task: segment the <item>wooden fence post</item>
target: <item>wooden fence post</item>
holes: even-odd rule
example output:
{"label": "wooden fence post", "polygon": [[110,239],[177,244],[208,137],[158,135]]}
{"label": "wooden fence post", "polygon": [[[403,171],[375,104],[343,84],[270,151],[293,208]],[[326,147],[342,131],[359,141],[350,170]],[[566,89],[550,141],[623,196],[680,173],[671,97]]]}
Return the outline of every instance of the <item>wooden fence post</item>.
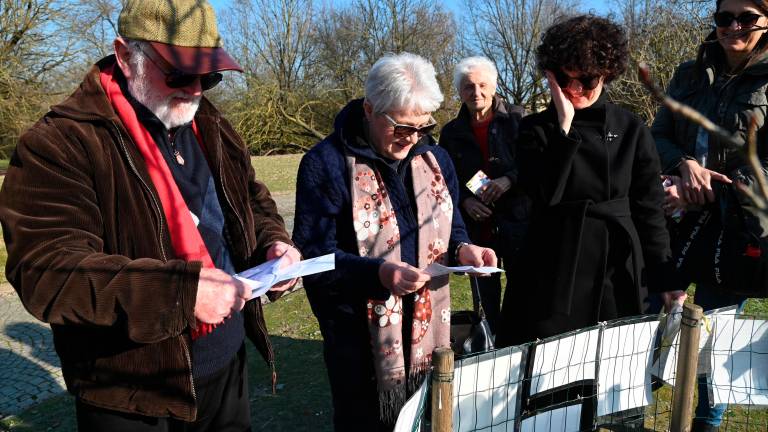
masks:
{"label": "wooden fence post", "polygon": [[685,304],[682,311],[680,342],[678,353],[673,402],[672,409],[671,432],[690,432],[693,413],[693,405],[694,393],[697,382],[697,368],[699,352],[700,327],[703,311],[701,307],[693,304]]}
{"label": "wooden fence post", "polygon": [[433,354],[433,367],[431,387],[431,392],[432,432],[452,432],[453,384],[454,362],[454,352],[449,348],[437,348]]}

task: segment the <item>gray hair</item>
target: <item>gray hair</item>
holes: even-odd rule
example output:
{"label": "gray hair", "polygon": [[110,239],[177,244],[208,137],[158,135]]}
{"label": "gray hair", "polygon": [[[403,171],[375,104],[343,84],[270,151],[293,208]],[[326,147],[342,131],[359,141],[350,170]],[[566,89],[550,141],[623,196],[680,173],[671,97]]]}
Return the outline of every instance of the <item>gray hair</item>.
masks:
{"label": "gray hair", "polygon": [[460,93],[462,81],[467,75],[476,70],[483,70],[491,77],[494,87],[497,85],[498,72],[497,69],[492,61],[486,57],[482,56],[474,56],[462,59],[454,68],[453,83],[455,89]]}
{"label": "gray hair", "polygon": [[414,111],[422,113],[431,113],[438,109],[444,99],[436,79],[436,72],[432,64],[422,57],[406,52],[398,54],[388,54],[376,61],[369,71],[365,83],[365,98],[372,106],[374,111],[378,113],[390,111]]}
{"label": "gray hair", "polygon": [[127,61],[133,70],[144,70],[144,66],[148,56],[143,51],[149,47],[149,43],[145,41],[125,38],[123,39],[131,55]]}

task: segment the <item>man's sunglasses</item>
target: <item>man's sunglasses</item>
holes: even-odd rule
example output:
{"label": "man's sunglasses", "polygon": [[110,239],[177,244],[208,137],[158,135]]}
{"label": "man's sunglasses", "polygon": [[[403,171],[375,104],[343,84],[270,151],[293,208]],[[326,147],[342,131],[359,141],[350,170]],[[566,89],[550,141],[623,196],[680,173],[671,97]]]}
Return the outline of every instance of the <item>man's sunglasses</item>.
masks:
{"label": "man's sunglasses", "polygon": [[578,81],[581,85],[583,89],[588,90],[592,90],[596,88],[599,84],[600,80],[600,76],[581,76],[573,78],[564,73],[562,70],[558,68],[553,71],[557,84],[562,88],[567,88],[569,84],[573,81]]}
{"label": "man's sunglasses", "polygon": [[383,113],[379,113],[385,117],[393,128],[393,135],[397,138],[404,138],[409,137],[413,134],[416,133],[419,138],[432,132],[437,125],[436,121],[430,117],[431,123],[420,127],[417,127],[409,125],[399,124],[387,114],[382,112]]}
{"label": "man's sunglasses", "polygon": [[759,18],[763,16],[752,12],[745,12],[737,16],[730,12],[722,11],[714,14],[714,20],[717,27],[729,27],[735,19],[741,28],[750,28],[756,25]]}
{"label": "man's sunglasses", "polygon": [[201,75],[195,74],[187,74],[182,72],[177,69],[173,68],[169,71],[153,58],[153,55],[149,53],[144,49],[140,47],[139,48],[145,55],[165,76],[165,83],[167,87],[176,89],[190,86],[199,78],[202,91],[211,89],[220,83],[223,77],[221,73],[213,72]]}

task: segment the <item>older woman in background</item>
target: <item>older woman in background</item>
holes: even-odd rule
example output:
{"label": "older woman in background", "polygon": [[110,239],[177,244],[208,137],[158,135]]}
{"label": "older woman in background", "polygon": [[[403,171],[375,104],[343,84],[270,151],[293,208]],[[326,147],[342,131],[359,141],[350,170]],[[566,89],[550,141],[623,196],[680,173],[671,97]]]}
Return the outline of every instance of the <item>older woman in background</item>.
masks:
{"label": "older woman in background", "polygon": [[[652,130],[664,170],[674,181],[667,191],[666,209],[670,214],[682,210],[687,212],[680,223],[672,223],[673,243],[681,246],[689,241],[689,231],[681,228],[708,217],[706,224],[699,231],[698,241],[693,241],[687,249],[679,274],[683,278],[682,286],[696,282],[694,302],[706,310],[735,304],[741,306],[746,299],[746,287],[717,283],[714,258],[717,239],[723,228],[723,216],[740,212],[747,222],[753,238],[765,244],[768,233],[768,218],[759,215],[744,196],[733,191],[731,183],[736,182],[756,192],[755,176],[741,152],[727,147],[696,124],[673,114],[663,106],[655,118]],[[756,119],[758,152],[765,173],[768,163],[768,129],[766,123],[768,80],[768,2],[757,0],[717,0],[714,18],[715,28],[701,45],[697,59],[683,63],[677,69],[668,87],[670,96],[697,109],[717,124],[732,132],[737,140],[745,142],[750,119]],[[710,406],[706,380],[702,378],[699,389],[699,397],[693,431],[717,430],[726,405]],[[749,250],[731,251],[733,255],[746,255]],[[755,255],[755,262],[760,261],[758,242]],[[733,257],[723,257],[722,263]],[[754,292],[755,297],[766,293]]]}
{"label": "older woman in background", "polygon": [[[642,313],[646,290],[661,291],[666,289],[664,278],[671,265],[669,239],[661,206],[663,199],[658,156],[649,130],[637,116],[609,102],[605,86],[625,71],[628,57],[627,37],[619,26],[604,18],[586,15],[571,18],[550,27],[545,33],[537,50],[538,66],[545,73],[553,101],[546,110],[523,119],[518,145],[519,180],[533,201],[530,229],[521,253],[519,269],[513,276],[519,289],[506,291],[497,341],[498,346],[525,342],[592,325],[602,321]],[[680,300],[685,293],[678,291],[667,298]]]}
{"label": "older woman in background", "polygon": [[450,298],[447,276],[431,277],[423,270],[431,263],[474,265],[497,265],[494,250],[471,245],[461,217],[454,203],[458,200],[457,178],[448,155],[429,135],[436,125],[431,113],[438,108],[443,98],[436,80],[434,67],[420,56],[406,53],[384,56],[373,65],[365,82],[365,98],[351,101],[337,116],[333,133],[303,156],[298,173],[294,241],[306,258],[335,253],[336,270],[303,279],[306,291],[324,339],[324,354],[333,396],[334,422],[336,431],[391,430],[400,408],[426,374],[434,348],[449,346],[450,320]]}
{"label": "older woman in background", "polygon": [[[521,244],[527,225],[530,208],[530,202],[517,185],[518,174],[515,159],[515,141],[520,121],[525,112],[522,107],[509,104],[501,97],[496,94],[498,73],[494,64],[486,57],[469,57],[462,60],[455,66],[453,82],[462,103],[458,116],[444,126],[440,135],[440,145],[448,151],[456,169],[459,183],[459,205],[471,239],[474,243],[493,248],[502,261],[509,274],[517,252]],[[495,273],[490,277],[477,279],[480,297],[473,291],[475,311],[481,303],[491,329],[495,334],[501,301],[501,288],[500,273]],[[465,184],[480,171],[487,175],[489,181],[474,194]]]}

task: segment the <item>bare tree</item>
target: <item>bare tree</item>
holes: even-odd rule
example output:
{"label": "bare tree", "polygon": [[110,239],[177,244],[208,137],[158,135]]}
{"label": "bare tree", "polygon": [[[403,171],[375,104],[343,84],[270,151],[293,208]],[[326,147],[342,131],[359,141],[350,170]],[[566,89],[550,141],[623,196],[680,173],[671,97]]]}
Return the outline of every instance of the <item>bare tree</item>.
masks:
{"label": "bare tree", "polygon": [[462,25],[469,33],[468,47],[471,51],[481,53],[495,62],[499,73],[499,92],[507,97],[512,103],[526,106],[533,111],[537,111],[546,100],[547,92],[543,84],[541,75],[537,72],[535,51],[543,33],[558,17],[576,10],[579,4],[577,0],[467,0],[465,4],[467,16]]}
{"label": "bare tree", "polygon": [[271,151],[285,152],[306,149],[332,131],[334,114],[350,99],[361,96],[364,79],[371,65],[387,52],[409,51],[423,56],[437,66],[440,78],[447,83],[451,74],[448,68],[453,63],[454,25],[453,16],[434,0],[359,0],[340,9],[329,7],[315,14],[312,0],[238,0],[225,19],[231,49],[246,69],[245,78],[236,84],[237,97],[231,97],[227,108],[254,152],[263,153]]}
{"label": "bare tree", "polygon": [[[432,0],[359,0],[341,9],[329,9],[322,14],[323,18],[317,24],[317,34],[318,57],[315,70],[327,89],[334,89],[333,94],[337,96],[334,113],[350,99],[363,96],[363,84],[368,71],[374,62],[387,53],[411,52],[427,59],[435,66],[441,88],[450,98],[452,66],[456,58],[456,24],[452,13],[446,10],[439,2]],[[451,114],[445,108],[434,115],[440,120],[448,118]]]}
{"label": "bare tree", "polygon": [[661,0],[621,0],[618,4],[624,25],[628,33],[630,45],[630,62],[627,72],[612,84],[610,94],[613,101],[626,107],[641,116],[650,124],[655,116],[657,104],[644,87],[638,75],[638,64],[645,63],[653,68],[655,77],[665,83],[669,82],[677,65],[696,56],[697,48],[709,30],[711,4],[696,0],[676,1],[672,2]]}
{"label": "bare tree", "polygon": [[0,157],[7,157],[15,145],[18,135],[36,119],[46,108],[47,103],[51,98],[51,83],[56,83],[56,75],[69,65],[77,53],[75,38],[65,30],[69,17],[65,2],[54,0],[0,0]]}

